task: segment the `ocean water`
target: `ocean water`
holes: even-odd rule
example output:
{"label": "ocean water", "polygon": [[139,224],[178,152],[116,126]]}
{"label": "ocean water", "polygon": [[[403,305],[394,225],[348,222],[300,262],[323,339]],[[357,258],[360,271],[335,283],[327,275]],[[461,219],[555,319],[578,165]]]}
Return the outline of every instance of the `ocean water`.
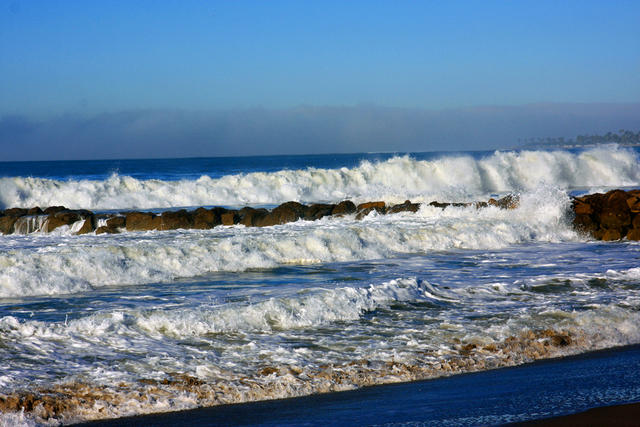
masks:
{"label": "ocean water", "polygon": [[640,150],[611,146],[581,150],[363,154],[236,158],[0,163],[0,208],[62,205],[99,211],[135,209],[158,211],[180,207],[219,206],[273,206],[292,199],[303,203],[383,200],[387,202],[469,202],[516,193],[521,199],[517,209],[450,207],[444,210],[424,204],[417,213],[332,217],[268,227],[220,226],[210,230],[129,232],[113,235],[77,235],[62,227],[53,232],[0,236],[0,395],[29,391],[71,402],[57,418],[48,419],[44,405],[29,413],[0,413],[0,424],[54,424],[230,403],[304,395],[384,383],[421,379],[526,363],[538,359],[640,343],[640,244],[636,242],[595,242],[570,227],[570,195],[616,188],[640,188]]}

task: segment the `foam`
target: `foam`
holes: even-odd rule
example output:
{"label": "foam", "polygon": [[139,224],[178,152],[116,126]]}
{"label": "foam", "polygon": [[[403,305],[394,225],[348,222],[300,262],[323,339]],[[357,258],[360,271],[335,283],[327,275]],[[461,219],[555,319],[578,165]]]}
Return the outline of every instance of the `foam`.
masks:
{"label": "foam", "polygon": [[635,151],[612,146],[591,149],[578,154],[565,151],[543,151],[497,152],[479,159],[466,155],[448,156],[433,160],[417,160],[409,156],[399,156],[380,162],[364,161],[355,168],[286,170],[275,172],[260,172],[225,176],[215,179],[205,175],[195,180],[166,181],[155,179],[143,180],[115,174],[104,180],[75,180],[63,181],[32,177],[0,177],[0,207],[24,207],[61,205],[71,208],[98,210],[123,209],[146,209],[191,206],[208,206],[273,205],[292,200],[304,203],[333,202],[350,198],[356,201],[381,200],[395,203],[410,199],[416,201],[467,201],[486,198],[489,194],[513,191],[530,191],[544,184],[552,184],[562,189],[585,188],[602,188],[640,185],[640,163]]}
{"label": "foam", "polygon": [[381,216],[372,213],[361,221],[351,218],[329,218],[311,222],[303,221],[267,228],[219,227],[209,230],[133,233],[109,236],[102,235],[65,236],[63,230],[59,236],[5,236],[2,240],[5,249],[0,254],[0,297],[59,294],[86,291],[106,286],[167,282],[180,278],[189,278],[220,271],[245,271],[251,269],[269,269],[281,265],[338,262],[396,257],[400,255],[458,248],[473,249],[497,249],[524,242],[547,241],[569,241],[579,239],[564,217],[569,201],[566,194],[550,189],[542,189],[530,194],[522,194],[519,209],[505,210],[492,207],[484,209],[450,207],[444,210],[425,205],[416,213],[405,213]]}

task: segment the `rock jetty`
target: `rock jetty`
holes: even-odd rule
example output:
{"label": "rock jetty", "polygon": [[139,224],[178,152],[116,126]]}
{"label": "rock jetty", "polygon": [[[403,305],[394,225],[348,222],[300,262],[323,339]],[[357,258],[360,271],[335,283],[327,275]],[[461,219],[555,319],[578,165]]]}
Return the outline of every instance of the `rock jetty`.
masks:
{"label": "rock jetty", "polygon": [[596,193],[574,198],[572,208],[574,215],[573,224],[576,229],[589,235],[598,240],[610,241],[619,240],[625,237],[629,240],[640,240],[640,190],[613,190],[606,193]]}
{"label": "rock jetty", "polygon": [[[93,233],[98,234],[112,234],[127,231],[171,230],[182,229],[209,229],[222,225],[230,226],[239,224],[249,227],[265,227],[303,220],[313,221],[330,216],[354,215],[359,221],[373,211],[382,215],[418,211],[422,205],[408,200],[401,204],[389,205],[382,201],[365,202],[358,205],[348,200],[335,204],[316,204],[306,205],[293,201],[284,203],[270,210],[262,208],[245,207],[241,209],[229,209],[221,207],[206,208],[202,207],[189,211],[184,209],[159,213],[135,211],[115,213],[96,213],[86,210],[72,210],[61,206],[7,209],[0,212],[0,234],[26,234],[34,232],[50,232],[67,225],[73,234]],[[617,240],[621,239],[640,240],[640,190],[614,190],[603,194],[597,193],[574,198],[572,204],[573,224],[577,230],[599,240]],[[508,195],[502,198],[470,203],[446,203],[434,201],[427,204],[435,208],[460,207],[474,207],[478,209],[494,206],[504,209],[514,209],[520,204],[517,195]]]}

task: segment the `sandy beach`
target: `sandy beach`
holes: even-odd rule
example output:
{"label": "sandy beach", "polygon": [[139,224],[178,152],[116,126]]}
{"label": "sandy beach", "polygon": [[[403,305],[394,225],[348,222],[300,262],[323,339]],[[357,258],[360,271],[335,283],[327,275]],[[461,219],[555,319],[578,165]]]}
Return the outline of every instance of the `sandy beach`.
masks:
{"label": "sandy beach", "polygon": [[635,345],[595,352],[578,356],[548,360],[511,368],[505,368],[432,380],[368,387],[353,391],[323,394],[298,398],[229,405],[178,412],[126,418],[83,424],[89,426],[131,426],[138,425],[171,426],[194,425],[207,426],[230,425],[440,425],[501,425],[513,423],[519,425],[634,425],[639,418],[640,404],[628,404],[640,401],[640,346]]}

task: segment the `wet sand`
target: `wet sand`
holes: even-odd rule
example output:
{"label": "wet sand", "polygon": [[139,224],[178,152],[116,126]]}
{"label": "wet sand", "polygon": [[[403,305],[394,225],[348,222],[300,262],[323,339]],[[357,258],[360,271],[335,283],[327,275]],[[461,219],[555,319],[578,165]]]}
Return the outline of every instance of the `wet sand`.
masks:
{"label": "wet sand", "polygon": [[638,425],[640,404],[626,405],[633,402],[640,402],[640,346],[636,345],[563,358],[541,361],[526,365],[430,380],[370,387],[352,391],[314,395],[306,397],[221,406],[87,423],[92,426],[130,426],[139,425],[170,426],[195,425],[206,426],[229,425],[402,425],[499,425],[513,423],[523,425]]}

